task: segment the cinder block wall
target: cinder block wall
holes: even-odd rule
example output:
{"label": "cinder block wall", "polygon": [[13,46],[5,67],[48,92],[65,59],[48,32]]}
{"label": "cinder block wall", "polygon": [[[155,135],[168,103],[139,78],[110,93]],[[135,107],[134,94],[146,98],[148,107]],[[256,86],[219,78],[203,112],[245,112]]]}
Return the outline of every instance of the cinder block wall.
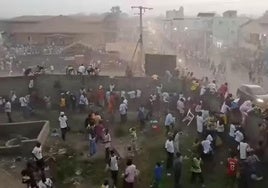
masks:
{"label": "cinder block wall", "polygon": [[4,124],[0,124],[0,138],[5,142],[9,140],[18,136],[26,137],[30,139],[26,140],[23,140],[19,145],[15,145],[10,147],[6,147],[5,145],[0,146],[0,155],[13,155],[17,156],[19,155],[30,156],[33,148],[37,142],[37,141],[41,143],[41,144],[45,144],[45,142],[49,134],[49,122],[47,121],[37,121],[33,122],[24,122],[18,123]]}

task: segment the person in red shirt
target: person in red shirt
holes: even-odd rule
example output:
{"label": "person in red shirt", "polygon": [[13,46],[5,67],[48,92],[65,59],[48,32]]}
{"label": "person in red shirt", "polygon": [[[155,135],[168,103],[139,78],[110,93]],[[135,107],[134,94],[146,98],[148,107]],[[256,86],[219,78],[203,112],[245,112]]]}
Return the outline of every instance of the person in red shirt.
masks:
{"label": "person in red shirt", "polygon": [[228,83],[227,82],[223,84],[222,84],[218,90],[219,96],[223,99],[224,99],[226,94],[228,91]]}
{"label": "person in red shirt", "polygon": [[235,153],[233,152],[229,158],[227,160],[227,173],[228,179],[227,184],[227,188],[231,188],[235,187],[236,180],[238,168],[238,160]]}
{"label": "person in red shirt", "polygon": [[114,93],[112,92],[111,91],[110,96],[108,103],[108,111],[110,115],[110,120],[112,124],[114,121],[114,117],[116,105],[116,97]]}

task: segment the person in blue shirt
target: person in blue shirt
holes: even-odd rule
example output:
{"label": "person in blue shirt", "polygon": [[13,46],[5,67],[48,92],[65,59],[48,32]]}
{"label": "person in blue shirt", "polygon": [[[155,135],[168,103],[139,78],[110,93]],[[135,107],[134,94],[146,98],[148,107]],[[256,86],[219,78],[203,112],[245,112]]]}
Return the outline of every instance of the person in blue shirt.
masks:
{"label": "person in blue shirt", "polygon": [[163,168],[160,162],[157,162],[154,170],[154,186],[152,187],[156,188],[159,188],[163,175]]}
{"label": "person in blue shirt", "polygon": [[165,119],[166,134],[167,136],[168,134],[173,127],[174,127],[175,123],[175,119],[171,113],[172,112],[167,111]]}

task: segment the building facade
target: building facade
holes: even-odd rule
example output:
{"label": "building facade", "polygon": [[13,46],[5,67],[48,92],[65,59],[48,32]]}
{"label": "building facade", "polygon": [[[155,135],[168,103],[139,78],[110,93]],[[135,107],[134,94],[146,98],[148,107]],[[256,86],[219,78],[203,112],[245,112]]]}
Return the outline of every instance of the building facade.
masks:
{"label": "building facade", "polygon": [[236,11],[227,11],[225,12],[224,12],[222,17],[214,17],[213,22],[212,28],[213,42],[215,45],[220,44],[223,46],[230,47],[236,47],[238,46],[239,34],[239,30],[240,26],[244,24],[248,21],[249,21],[249,18],[245,17],[238,17]]}
{"label": "building facade", "polygon": [[117,26],[117,19],[110,15],[105,16],[92,19],[91,17],[77,17],[65,16],[59,15],[61,16],[49,16],[37,17],[33,16],[29,17],[20,17],[8,20],[1,21],[5,26],[5,31],[8,35],[10,40],[15,44],[49,45],[53,44],[65,46],[78,41],[82,41],[94,47],[104,47],[107,42],[113,42],[116,40],[118,27]]}

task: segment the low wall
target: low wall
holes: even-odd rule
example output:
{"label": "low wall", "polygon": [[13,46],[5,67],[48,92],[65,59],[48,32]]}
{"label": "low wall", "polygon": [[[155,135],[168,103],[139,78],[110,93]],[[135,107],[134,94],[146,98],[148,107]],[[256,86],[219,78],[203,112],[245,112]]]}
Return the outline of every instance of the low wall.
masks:
{"label": "low wall", "polygon": [[[34,87],[37,92],[39,96],[43,96],[47,95],[52,97],[52,99],[58,98],[60,91],[69,91],[77,93],[81,87],[88,89],[96,89],[99,85],[103,85],[107,89],[109,88],[109,84],[114,83],[116,86],[116,90],[125,90],[129,91],[139,89],[143,91],[150,91],[152,87],[152,79],[149,77],[135,77],[131,78],[123,77],[117,77],[111,78],[107,76],[89,77],[91,76],[65,75],[39,75],[31,78],[23,76],[15,77],[0,77],[0,96],[8,96],[11,90],[15,91],[18,97],[26,95],[28,92],[28,86],[30,79],[34,79]],[[164,90],[174,91],[178,91],[181,85],[181,81],[179,79],[176,83],[166,84]]]}
{"label": "low wall", "polygon": [[20,136],[25,137],[30,139],[23,140],[18,144],[17,145],[7,146],[4,145],[0,146],[0,155],[22,155],[27,156],[31,155],[31,152],[37,142],[40,142],[42,145],[46,143],[45,142],[49,134],[49,122],[47,121],[37,121],[33,122],[26,122],[16,123],[4,124],[0,124],[0,138],[1,138],[3,142],[5,142],[13,138]]}

